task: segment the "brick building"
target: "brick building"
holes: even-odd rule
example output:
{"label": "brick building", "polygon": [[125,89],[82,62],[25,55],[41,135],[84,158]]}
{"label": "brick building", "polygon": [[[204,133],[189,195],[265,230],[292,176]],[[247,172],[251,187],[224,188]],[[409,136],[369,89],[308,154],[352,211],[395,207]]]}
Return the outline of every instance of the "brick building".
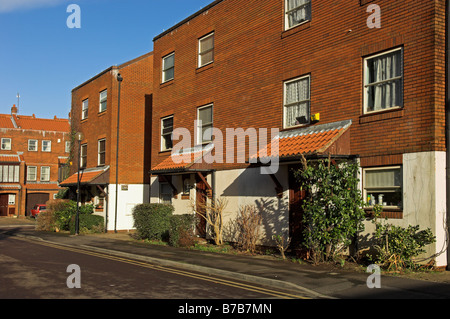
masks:
{"label": "brick building", "polygon": [[[127,230],[133,228],[133,221],[131,215],[131,211],[134,205],[148,201],[149,196],[148,192],[150,161],[149,136],[144,133],[150,131],[151,119],[152,84],[153,78],[152,73],[153,59],[152,52],[117,66],[112,66],[72,90],[72,106],[71,111],[73,132],[83,134],[82,139],[75,141],[71,171],[71,176],[60,184],[71,189],[72,198],[75,198],[78,178],[78,155],[81,151],[80,162],[81,202],[95,204],[96,213],[105,216],[107,230]],[[119,73],[123,79],[120,85],[120,113],[118,116],[119,84],[117,78]],[[116,162],[118,169],[118,181],[116,181]],[[116,184],[118,197],[116,207]],[[119,151],[117,160],[117,146]]]}
{"label": "brick building", "polygon": [[59,186],[69,154],[71,144],[69,119],[46,119],[36,118],[34,114],[31,116],[19,115],[17,108],[13,106],[10,114],[0,114],[0,136],[1,140],[0,159],[0,216],[19,217],[30,216],[30,210],[37,204],[45,204],[48,200],[53,198],[61,188]]}
{"label": "brick building", "polygon": [[[442,0],[424,1],[398,1],[380,0],[375,3],[381,10],[381,28],[375,28],[369,23],[374,16],[368,7],[373,1],[359,0],[334,1],[328,0],[218,0],[154,38],[153,104],[151,202],[172,202],[177,213],[189,213],[191,200],[224,197],[229,200],[227,221],[232,219],[241,204],[256,204],[264,213],[263,231],[268,245],[274,233],[295,234],[302,193],[289,171],[300,163],[301,154],[313,157],[332,155],[357,159],[361,167],[361,190],[369,204],[382,203],[389,221],[398,225],[418,225],[431,228],[437,239],[427,253],[436,256],[437,266],[446,265],[447,261],[442,249],[446,247],[446,129],[446,2]],[[280,131],[275,139],[279,148],[279,167],[270,174],[263,174],[259,166],[264,158],[246,139],[233,138],[224,140],[226,133],[238,133],[237,129],[260,140],[274,129]],[[206,161],[204,156],[211,153],[216,161]],[[185,164],[171,154],[184,155]],[[250,163],[255,152],[259,160],[257,164]],[[170,136],[174,132],[181,133],[184,139]],[[207,128],[217,128],[213,135],[207,132]],[[245,150],[244,161],[238,157]]]}

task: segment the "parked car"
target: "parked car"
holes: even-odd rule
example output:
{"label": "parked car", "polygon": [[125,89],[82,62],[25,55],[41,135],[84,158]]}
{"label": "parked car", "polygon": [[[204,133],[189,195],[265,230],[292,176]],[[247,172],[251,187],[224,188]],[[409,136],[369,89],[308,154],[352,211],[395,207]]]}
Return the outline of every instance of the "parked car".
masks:
{"label": "parked car", "polygon": [[33,217],[37,217],[41,212],[46,210],[46,205],[44,204],[37,204],[37,206],[36,204],[32,210],[31,208],[31,216]]}

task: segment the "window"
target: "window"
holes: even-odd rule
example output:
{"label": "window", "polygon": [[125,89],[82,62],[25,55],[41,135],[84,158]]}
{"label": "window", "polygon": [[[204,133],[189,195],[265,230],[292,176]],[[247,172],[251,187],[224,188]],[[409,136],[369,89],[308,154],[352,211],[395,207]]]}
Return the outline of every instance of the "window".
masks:
{"label": "window", "polygon": [[304,77],[285,82],[284,87],[284,128],[294,127],[298,125],[307,124],[310,122],[310,79],[309,75]]}
{"label": "window", "polygon": [[172,189],[168,183],[164,182],[160,183],[160,203],[165,204],[171,204],[173,195],[172,193]]}
{"label": "window", "polygon": [[88,118],[88,112],[89,100],[87,99],[83,101],[82,102],[82,115],[81,119],[83,120]]}
{"label": "window", "polygon": [[311,20],[311,0],[285,0],[285,29],[289,29],[294,27],[306,21]]}
{"label": "window", "polygon": [[0,182],[7,183],[18,183],[19,181],[19,176],[20,172],[19,165],[0,165]]}
{"label": "window", "polygon": [[66,153],[70,153],[71,143],[70,141],[66,141],[65,144],[65,151]]}
{"label": "window", "polygon": [[80,169],[86,168],[87,166],[87,144],[82,144],[84,145],[81,145],[80,163]]}
{"label": "window", "polygon": [[28,167],[27,168],[27,181],[36,181],[37,179],[37,167],[35,166],[30,166]]}
{"label": "window", "polygon": [[11,150],[11,138],[2,138],[1,141],[1,150]]}
{"label": "window", "polygon": [[16,195],[14,194],[9,194],[8,197],[8,205],[15,205],[16,203]]}
{"label": "window", "polygon": [[43,140],[42,143],[42,151],[45,152],[51,152],[51,141],[47,140]]}
{"label": "window", "polygon": [[98,166],[105,165],[106,147],[106,139],[102,139],[98,141]]}
{"label": "window", "polygon": [[198,117],[197,115],[198,120],[197,125],[198,123],[197,132],[197,143],[200,144],[208,143],[212,141],[213,116],[213,108],[212,104],[207,106],[201,107],[198,110]]}
{"label": "window", "polygon": [[200,39],[199,40],[199,48],[198,67],[201,67],[214,61],[214,33],[212,33]]}
{"label": "window", "polygon": [[107,90],[103,90],[105,91],[100,92],[100,96],[99,101],[100,99],[99,107],[99,111],[100,113],[106,111],[107,107]]}
{"label": "window", "polygon": [[28,151],[37,151],[38,149],[38,141],[36,140],[28,140]]}
{"label": "window", "polygon": [[364,113],[377,112],[392,108],[403,106],[403,66],[402,49],[398,49],[367,58],[364,61],[365,66],[364,67],[365,72],[364,77],[364,94],[365,98],[364,105]]}
{"label": "window", "polygon": [[41,171],[40,180],[41,181],[47,182],[50,181],[50,167],[43,166],[45,167],[41,167]]}
{"label": "window", "polygon": [[165,118],[164,117],[161,121],[161,151],[164,151],[172,149],[173,145],[172,139],[173,125],[173,116]]}
{"label": "window", "polygon": [[374,206],[376,204],[382,205],[383,207],[396,208],[402,208],[402,186],[403,182],[402,173],[402,168],[398,165],[397,167],[375,168],[368,168],[364,169],[364,193],[365,199],[370,206]]}
{"label": "window", "polygon": [[162,78],[162,81],[163,83],[168,81],[174,79],[174,65],[175,53],[173,53],[163,58]]}

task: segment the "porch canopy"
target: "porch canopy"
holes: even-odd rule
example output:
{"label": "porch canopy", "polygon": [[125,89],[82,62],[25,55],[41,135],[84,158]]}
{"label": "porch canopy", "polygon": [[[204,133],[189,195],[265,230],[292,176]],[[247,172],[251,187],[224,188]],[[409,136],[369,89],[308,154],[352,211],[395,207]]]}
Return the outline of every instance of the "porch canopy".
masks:
{"label": "porch canopy", "polygon": [[[80,185],[105,185],[109,184],[109,166],[99,168],[93,168],[85,169],[80,171]],[[60,186],[65,187],[70,187],[77,186],[78,178],[78,172],[72,175],[64,181],[60,183]]]}

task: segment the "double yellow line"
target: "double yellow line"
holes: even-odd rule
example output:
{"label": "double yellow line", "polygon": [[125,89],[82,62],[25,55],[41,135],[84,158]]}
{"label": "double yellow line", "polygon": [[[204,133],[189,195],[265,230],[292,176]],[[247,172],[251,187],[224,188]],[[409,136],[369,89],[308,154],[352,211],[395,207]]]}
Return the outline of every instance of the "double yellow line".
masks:
{"label": "double yellow line", "polygon": [[260,287],[228,280],[190,272],[173,268],[150,264],[150,263],[127,258],[97,252],[73,247],[71,246],[60,245],[48,242],[36,241],[21,237],[15,237],[13,238],[39,245],[73,252],[121,262],[146,268],[192,278],[228,286],[242,289],[263,294],[274,297],[286,299],[311,299],[307,297]]}

